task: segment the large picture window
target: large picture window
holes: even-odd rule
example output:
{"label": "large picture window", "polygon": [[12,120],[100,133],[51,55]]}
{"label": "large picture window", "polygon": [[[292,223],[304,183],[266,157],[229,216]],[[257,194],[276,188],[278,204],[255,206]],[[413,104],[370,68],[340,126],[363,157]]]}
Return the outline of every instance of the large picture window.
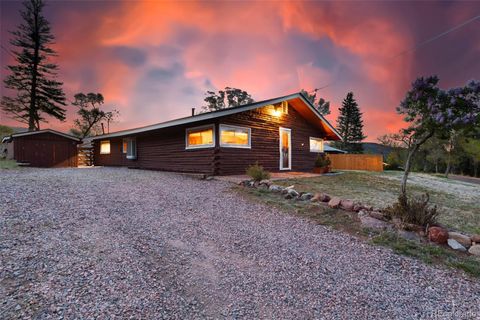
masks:
{"label": "large picture window", "polygon": [[190,128],[186,130],[186,149],[204,148],[213,147],[215,146],[214,125],[210,125],[206,126],[198,127],[194,128]]}
{"label": "large picture window", "polygon": [[109,140],[105,140],[100,142],[100,154],[110,154],[110,142]]}
{"label": "large picture window", "polygon": [[310,151],[313,152],[324,152],[324,143],[323,139],[320,138],[310,137]]}
{"label": "large picture window", "polygon": [[251,148],[251,128],[233,126],[229,125],[220,125],[220,146],[223,147],[249,148]]}

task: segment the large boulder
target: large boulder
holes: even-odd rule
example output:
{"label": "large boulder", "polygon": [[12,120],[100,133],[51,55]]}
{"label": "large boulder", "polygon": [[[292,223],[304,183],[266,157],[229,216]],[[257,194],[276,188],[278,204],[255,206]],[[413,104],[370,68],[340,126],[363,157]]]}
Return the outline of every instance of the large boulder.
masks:
{"label": "large boulder", "polygon": [[430,241],[440,244],[444,244],[447,243],[448,237],[448,231],[442,228],[437,226],[433,226],[428,229],[428,237]]}
{"label": "large boulder", "polygon": [[341,200],[340,207],[345,210],[350,211],[354,211],[354,202],[351,200]]}
{"label": "large boulder", "polygon": [[341,203],[341,199],[337,197],[333,197],[333,199],[332,197],[328,203],[328,206],[332,208],[339,208],[339,207]]}
{"label": "large boulder", "polygon": [[387,222],[380,220],[374,218],[367,215],[359,215],[359,218],[363,227],[367,228],[376,229],[386,229],[390,227],[390,226]]}
{"label": "large boulder", "polygon": [[468,251],[471,254],[476,256],[480,256],[480,245],[472,245]]}
{"label": "large boulder", "polygon": [[464,252],[468,251],[467,250],[464,246],[457,241],[453,239],[449,238],[447,241],[448,247],[449,245],[452,249]]}
{"label": "large boulder", "polygon": [[316,193],[311,200],[313,202],[326,202],[330,201],[331,197],[328,194],[324,193]]}
{"label": "large boulder", "polygon": [[463,246],[467,248],[469,248],[471,245],[471,241],[470,237],[467,236],[460,233],[454,232],[449,232],[449,239],[453,239],[460,243]]}

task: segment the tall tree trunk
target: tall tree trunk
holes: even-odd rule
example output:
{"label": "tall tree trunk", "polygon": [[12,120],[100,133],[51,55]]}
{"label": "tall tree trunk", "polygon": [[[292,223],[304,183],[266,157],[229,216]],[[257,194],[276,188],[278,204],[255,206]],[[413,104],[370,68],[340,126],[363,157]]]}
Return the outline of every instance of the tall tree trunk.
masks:
{"label": "tall tree trunk", "polygon": [[39,127],[36,121],[38,118],[38,113],[36,101],[37,77],[39,58],[40,37],[39,33],[38,18],[38,8],[35,4],[34,11],[34,35],[33,33],[35,43],[34,46],[34,52],[32,70],[32,81],[30,91],[29,121],[29,131],[39,130]]}
{"label": "tall tree trunk", "polygon": [[401,184],[401,194],[406,197],[406,186],[408,178],[411,168],[412,160],[415,153],[418,150],[419,146],[415,144],[411,150],[409,152],[406,161],[404,171],[404,173]]}
{"label": "tall tree trunk", "polygon": [[451,166],[451,154],[449,151],[447,161],[447,165],[445,173],[445,177],[448,178],[449,172],[450,174]]}

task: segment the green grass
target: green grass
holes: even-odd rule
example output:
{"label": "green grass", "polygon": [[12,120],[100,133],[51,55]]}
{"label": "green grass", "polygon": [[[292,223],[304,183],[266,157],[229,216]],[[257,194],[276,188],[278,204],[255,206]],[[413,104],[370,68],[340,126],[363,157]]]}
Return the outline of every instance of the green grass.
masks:
{"label": "green grass", "polygon": [[[297,191],[320,192],[325,192],[331,195],[354,200],[382,209],[396,201],[399,193],[401,172],[389,171],[379,173],[375,172],[364,172],[348,171],[339,175],[308,178],[299,178],[280,181],[275,182],[283,186],[294,185]],[[439,217],[439,222],[453,229],[472,234],[480,234],[480,185],[471,184],[429,175],[421,175],[413,173],[412,177],[415,181],[409,182],[407,187],[409,192],[417,194],[429,192],[431,204],[436,205],[441,213]]]}
{"label": "green grass", "polygon": [[442,264],[453,268],[460,269],[473,276],[480,277],[480,260],[472,256],[468,256],[465,254],[455,252],[446,248],[431,244],[408,240],[405,239],[392,233],[383,233],[372,238],[371,243],[391,248],[397,253],[403,255],[410,256],[421,260],[428,264]]}
{"label": "green grass", "polygon": [[16,161],[12,160],[10,160],[0,159],[0,169],[13,169],[18,168]]}

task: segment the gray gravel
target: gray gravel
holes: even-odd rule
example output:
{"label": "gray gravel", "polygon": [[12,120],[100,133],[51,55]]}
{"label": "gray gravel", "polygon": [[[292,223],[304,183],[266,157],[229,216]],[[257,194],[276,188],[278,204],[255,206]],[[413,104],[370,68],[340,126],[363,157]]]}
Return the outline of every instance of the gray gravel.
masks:
{"label": "gray gravel", "polygon": [[152,318],[158,319],[213,318],[274,318],[278,319],[335,318],[473,318],[480,318],[480,282],[454,271],[433,268],[417,261],[396,255],[387,249],[373,247],[353,238],[243,198],[231,191],[228,182],[198,180],[176,174],[115,168],[90,168],[86,169],[26,169],[15,171],[0,171],[0,318]]}

